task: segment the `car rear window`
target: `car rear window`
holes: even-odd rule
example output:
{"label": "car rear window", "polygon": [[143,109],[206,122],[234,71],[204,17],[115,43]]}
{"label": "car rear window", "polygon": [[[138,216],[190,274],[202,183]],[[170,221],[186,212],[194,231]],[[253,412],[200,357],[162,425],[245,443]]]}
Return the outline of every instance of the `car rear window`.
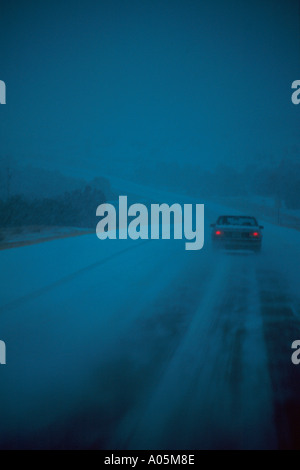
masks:
{"label": "car rear window", "polygon": [[236,216],[220,216],[218,220],[218,224],[221,225],[233,225],[256,226],[257,224],[256,220],[254,217]]}

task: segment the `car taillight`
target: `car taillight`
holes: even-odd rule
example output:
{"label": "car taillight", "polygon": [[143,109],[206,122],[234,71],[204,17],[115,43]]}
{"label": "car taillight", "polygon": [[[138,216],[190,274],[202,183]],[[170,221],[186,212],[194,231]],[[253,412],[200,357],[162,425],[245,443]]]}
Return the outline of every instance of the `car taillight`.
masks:
{"label": "car taillight", "polygon": [[220,230],[216,230],[215,233],[216,236],[222,236],[223,234],[224,233]]}
{"label": "car taillight", "polygon": [[251,235],[256,238],[259,238],[260,234],[259,232],[252,232]]}

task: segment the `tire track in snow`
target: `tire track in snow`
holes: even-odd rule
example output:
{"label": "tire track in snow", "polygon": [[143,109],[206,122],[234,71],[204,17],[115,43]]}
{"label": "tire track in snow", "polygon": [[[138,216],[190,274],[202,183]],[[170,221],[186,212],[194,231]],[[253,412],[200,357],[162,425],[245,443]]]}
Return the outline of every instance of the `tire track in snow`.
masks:
{"label": "tire track in snow", "polygon": [[261,312],[263,320],[264,334],[268,357],[268,364],[272,385],[272,402],[274,410],[275,423],[279,449],[300,449],[300,367],[292,364],[291,359],[292,352],[291,345],[294,340],[300,338],[300,327],[299,312],[297,312],[293,301],[288,292],[288,288],[283,277],[267,269],[261,269],[258,273],[258,277],[260,286]]}
{"label": "tire track in snow", "polygon": [[[183,398],[185,399],[190,385],[199,371],[199,356],[201,361],[205,362],[207,358],[207,351],[202,342],[210,330],[213,320],[210,314],[216,299],[216,292],[220,293],[227,268],[227,260],[224,258],[219,269],[206,277],[206,283],[202,286],[201,293],[197,300],[196,308],[186,330],[175,348],[161,372],[159,380],[147,396],[147,401],[142,403],[141,407],[135,410],[136,416],[135,425],[130,416],[129,422],[124,422],[119,431],[120,441],[118,445],[122,448],[137,449],[146,448],[153,449],[174,448],[174,442],[177,436],[169,429],[168,424],[174,412],[179,414]],[[186,448],[184,440],[180,435],[181,448]],[[132,426],[131,431],[127,429]],[[199,305],[202,307],[200,312]]]}
{"label": "tire track in snow", "polygon": [[[218,448],[271,448],[275,447],[271,412],[269,404],[270,392],[270,384],[265,376],[266,364],[257,286],[249,281],[255,275],[255,268],[250,258],[250,271],[248,258],[224,256],[219,259],[218,268],[208,280],[199,302],[197,311],[193,316],[188,328],[165,368],[160,380],[143,409],[139,409],[135,427],[131,432],[129,439],[121,444],[121,448],[177,449]],[[120,434],[124,436],[127,430],[122,427]],[[264,377],[264,388],[259,387]],[[236,271],[239,276],[232,277]]]}

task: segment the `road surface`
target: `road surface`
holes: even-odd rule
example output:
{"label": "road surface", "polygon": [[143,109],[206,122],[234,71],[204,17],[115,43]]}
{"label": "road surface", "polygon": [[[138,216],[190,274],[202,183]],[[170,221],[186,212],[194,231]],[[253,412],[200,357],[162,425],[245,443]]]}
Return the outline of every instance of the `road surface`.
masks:
{"label": "road surface", "polygon": [[291,343],[300,338],[300,297],[299,282],[300,236],[295,230],[265,224],[264,246],[261,255],[246,253],[213,253],[209,239],[209,225],[223,209],[207,203],[205,207],[205,245],[201,251],[185,251],[184,240],[115,240],[101,241],[94,235],[52,241],[0,252],[1,274],[0,339],[6,342],[8,364],[0,366],[0,448],[19,448],[156,449],[273,449],[300,448],[300,367],[291,363]]}

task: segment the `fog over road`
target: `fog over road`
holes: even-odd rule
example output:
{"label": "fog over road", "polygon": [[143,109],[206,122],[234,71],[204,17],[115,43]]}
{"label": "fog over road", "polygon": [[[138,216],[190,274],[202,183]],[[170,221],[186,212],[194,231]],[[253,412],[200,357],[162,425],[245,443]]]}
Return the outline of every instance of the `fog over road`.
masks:
{"label": "fog over road", "polygon": [[[201,251],[185,251],[184,240],[111,240],[101,241],[94,235],[57,240],[0,252],[1,274],[0,337],[7,345],[7,366],[0,366],[0,448],[36,448],[161,449],[191,449],[300,448],[300,367],[291,363],[291,343],[300,338],[300,301],[299,278],[300,244],[299,232],[265,223],[262,253],[214,253],[210,244],[210,222],[227,209],[205,203],[205,245]],[[155,202],[183,202],[183,198],[169,201],[158,194]]]}

